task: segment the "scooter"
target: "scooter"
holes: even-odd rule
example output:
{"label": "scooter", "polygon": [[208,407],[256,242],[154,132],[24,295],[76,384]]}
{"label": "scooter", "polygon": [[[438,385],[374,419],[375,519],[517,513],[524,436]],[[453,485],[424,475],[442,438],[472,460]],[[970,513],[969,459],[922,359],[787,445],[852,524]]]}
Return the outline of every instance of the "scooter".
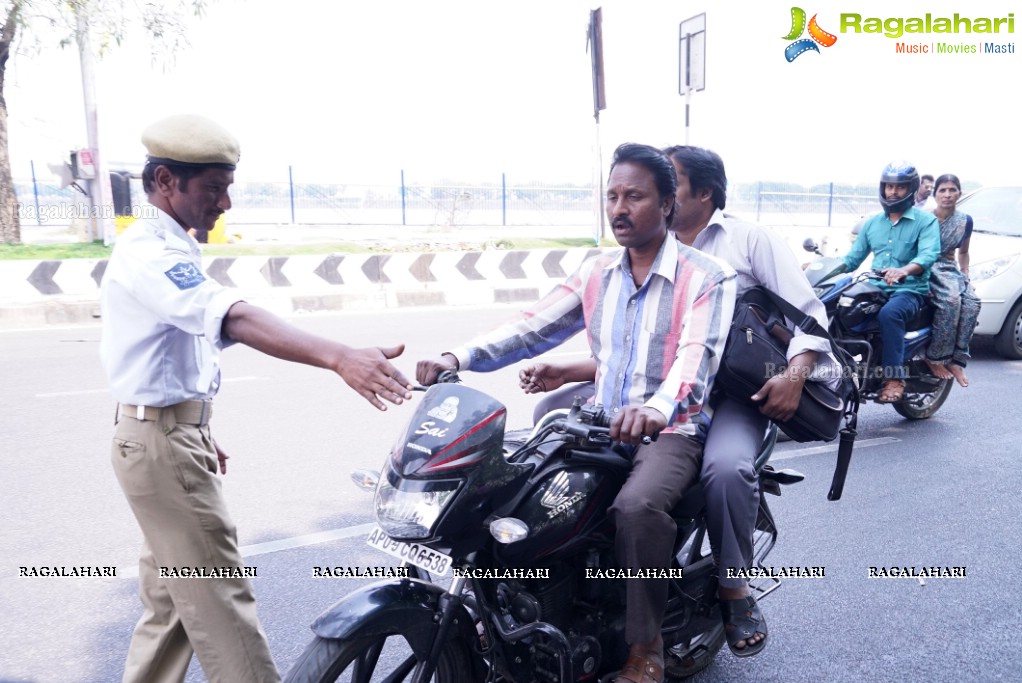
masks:
{"label": "scooter", "polygon": [[[805,273],[816,294],[824,304],[830,321],[829,330],[835,342],[855,360],[859,386],[860,401],[877,401],[884,381],[881,362],[882,346],[877,315],[887,299],[885,291],[872,283],[884,279],[880,273],[868,271],[855,275],[840,272],[843,263],[840,259],[824,255],[815,241],[810,238],[803,242],[803,249],[820,257],[806,267]],[[904,343],[909,374],[903,398],[892,404],[895,411],[906,418],[915,420],[928,418],[935,414],[947,399],[952,387],[952,381],[938,378],[931,373],[923,354],[930,341],[933,307],[927,302],[906,327]]]}
{"label": "scooter", "polygon": [[[457,373],[443,373],[438,383],[428,389],[404,433],[384,463],[382,472],[354,472],[355,483],[373,493],[377,527],[367,538],[368,545],[401,561],[409,576],[371,584],[345,596],[311,624],[315,636],[286,677],[286,683],[324,683],[330,681],[435,681],[439,683],[537,683],[610,682],[625,659],[625,579],[614,561],[614,527],[607,511],[629,473],[633,449],[610,441],[608,415],[599,407],[576,402],[569,410],[552,411],[531,430],[505,433],[506,407],[490,395],[458,383]],[[678,681],[707,667],[725,642],[717,593],[718,570],[709,549],[702,488],[696,483],[672,512],[678,529],[663,631],[666,681]],[[769,426],[755,461],[761,492],[780,496],[782,485],[800,482],[805,476],[793,470],[774,471],[767,463],[776,441],[776,427]],[[761,495],[754,541],[754,568],[765,570],[762,563],[776,542],[777,529],[765,496]],[[758,599],[777,589],[781,581],[769,571],[756,571],[749,583]]]}

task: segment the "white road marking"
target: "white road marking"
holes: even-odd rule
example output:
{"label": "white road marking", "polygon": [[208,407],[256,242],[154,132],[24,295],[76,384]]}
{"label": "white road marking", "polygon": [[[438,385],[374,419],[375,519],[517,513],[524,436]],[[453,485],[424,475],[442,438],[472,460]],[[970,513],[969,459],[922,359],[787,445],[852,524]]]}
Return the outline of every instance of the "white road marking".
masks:
{"label": "white road marking", "polygon": [[[836,453],[839,447],[839,443],[836,439],[835,442],[827,445],[794,449],[781,452],[771,456],[770,461],[773,461],[826,453]],[[861,440],[857,439],[854,444],[853,452],[858,449],[900,442],[901,439],[890,437],[880,437],[878,438]]]}
{"label": "white road marking", "polygon": [[[367,535],[377,526],[374,522],[308,534],[240,547],[242,557],[248,557],[338,540]],[[116,573],[117,577],[134,578],[138,577],[138,569],[137,565],[125,567],[118,567]]]}

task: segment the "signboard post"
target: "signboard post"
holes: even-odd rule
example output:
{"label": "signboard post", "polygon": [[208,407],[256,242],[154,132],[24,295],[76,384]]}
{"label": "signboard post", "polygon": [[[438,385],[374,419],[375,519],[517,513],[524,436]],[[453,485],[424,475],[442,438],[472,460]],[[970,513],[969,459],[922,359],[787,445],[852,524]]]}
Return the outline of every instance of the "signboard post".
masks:
{"label": "signboard post", "polygon": [[596,141],[594,155],[594,204],[596,215],[594,241],[597,247],[605,233],[603,202],[603,187],[602,154],[599,125],[600,111],[606,108],[603,60],[602,25],[602,7],[591,11],[587,34],[587,47],[591,57]]}
{"label": "signboard post", "polygon": [[685,97],[685,144],[689,145],[690,112],[691,94],[695,91],[702,91],[705,87],[705,53],[706,25],[705,12],[680,22],[679,30],[679,93]]}

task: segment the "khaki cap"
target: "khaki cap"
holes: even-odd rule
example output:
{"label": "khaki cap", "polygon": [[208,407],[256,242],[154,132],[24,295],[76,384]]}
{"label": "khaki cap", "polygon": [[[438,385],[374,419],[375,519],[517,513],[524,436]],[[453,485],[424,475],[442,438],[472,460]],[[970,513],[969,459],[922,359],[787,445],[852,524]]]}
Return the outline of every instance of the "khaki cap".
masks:
{"label": "khaki cap", "polygon": [[176,164],[191,166],[213,166],[234,170],[240,158],[240,146],[237,140],[225,129],[210,119],[196,115],[174,115],[152,124],[143,132],[141,140],[147,151],[149,161],[153,163]]}

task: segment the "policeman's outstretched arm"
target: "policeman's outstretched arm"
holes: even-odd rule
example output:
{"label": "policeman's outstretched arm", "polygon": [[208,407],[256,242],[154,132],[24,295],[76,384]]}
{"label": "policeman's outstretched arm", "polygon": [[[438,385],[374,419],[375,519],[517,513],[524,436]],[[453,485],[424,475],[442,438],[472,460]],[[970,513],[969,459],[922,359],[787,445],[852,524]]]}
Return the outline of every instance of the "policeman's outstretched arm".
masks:
{"label": "policeman's outstretched arm", "polygon": [[411,383],[389,360],[398,357],[404,350],[403,344],[391,348],[373,347],[357,349],[302,331],[265,309],[239,301],[229,309],[223,324],[223,331],[227,338],[244,344],[269,355],[285,360],[333,370],[353,389],[380,410],[387,410],[383,400],[396,404],[411,398]]}

